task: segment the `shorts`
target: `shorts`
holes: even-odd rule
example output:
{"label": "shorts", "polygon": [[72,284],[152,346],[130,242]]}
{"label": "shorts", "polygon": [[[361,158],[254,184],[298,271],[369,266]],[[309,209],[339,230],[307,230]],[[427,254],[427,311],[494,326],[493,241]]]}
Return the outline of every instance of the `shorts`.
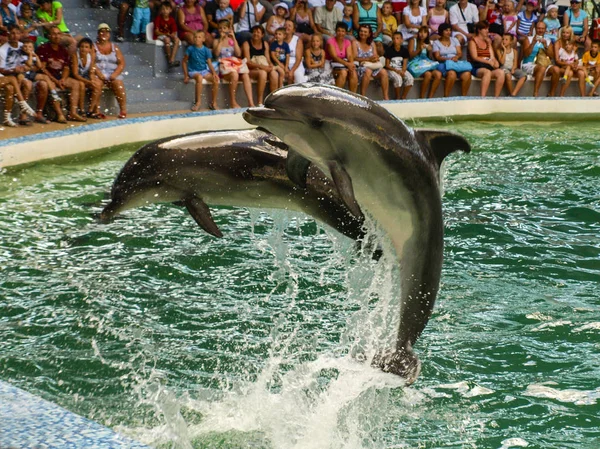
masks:
{"label": "shorts", "polygon": [[[517,68],[512,75],[514,78],[518,80],[527,77],[527,73],[526,73],[522,70]],[[506,75],[510,75],[511,70],[507,69],[503,69],[503,70]]]}
{"label": "shorts", "polygon": [[29,72],[25,72],[24,75],[25,79],[26,79],[33,82],[35,81],[35,77],[37,76],[37,72],[33,71],[27,71]]}
{"label": "shorts", "polygon": [[[529,62],[531,63],[522,63],[521,66],[522,71],[528,75],[533,75],[536,64],[533,62]],[[550,66],[547,67],[544,73],[545,75],[552,66],[551,64]]]}
{"label": "shorts", "polygon": [[204,69],[206,70],[196,71],[191,71],[188,73],[190,78],[194,78],[198,74],[202,76],[203,78],[211,74],[211,71],[208,69]]}

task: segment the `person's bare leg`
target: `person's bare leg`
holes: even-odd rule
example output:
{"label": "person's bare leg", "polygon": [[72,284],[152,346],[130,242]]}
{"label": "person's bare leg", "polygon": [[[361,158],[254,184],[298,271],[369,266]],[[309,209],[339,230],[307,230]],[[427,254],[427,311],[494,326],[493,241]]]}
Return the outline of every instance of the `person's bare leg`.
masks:
{"label": "person's bare leg", "polygon": [[118,104],[120,109],[120,115],[126,116],[127,112],[126,93],[124,85],[122,80],[113,80],[110,85],[111,89],[115,95]]}
{"label": "person's bare leg", "polygon": [[383,98],[385,100],[389,100],[389,78],[388,74],[386,70],[382,70],[378,75],[379,80],[381,85]]}
{"label": "person's bare leg", "polygon": [[200,109],[202,96],[203,84],[203,78],[201,74],[198,73],[194,75],[195,85],[195,100],[194,104],[191,109],[193,111],[197,111]]}
{"label": "person's bare leg", "polygon": [[249,108],[250,107],[254,107],[255,105],[253,98],[253,96],[252,87],[249,75],[246,72],[245,74],[241,74],[242,82],[244,91],[247,98]]}
{"label": "person's bare leg", "polygon": [[534,66],[534,74],[533,72],[534,80],[534,97],[537,97],[539,94],[539,90],[541,86],[545,74],[546,68],[539,65]]}
{"label": "person's bare leg", "polygon": [[433,74],[430,91],[428,98],[433,98],[438,87],[441,82],[442,78],[441,72],[434,70]]}
{"label": "person's bare leg", "polygon": [[495,69],[493,73],[496,78],[494,95],[497,99],[500,95],[505,81],[505,74],[503,70],[498,68],[499,69]]}
{"label": "person's bare leg", "polygon": [[240,106],[237,102],[236,98],[237,88],[239,77],[238,72],[233,71],[226,75],[225,74],[225,78],[229,83],[230,108],[240,108]]}
{"label": "person's bare leg", "polygon": [[372,70],[368,69],[366,69],[364,74],[360,83],[360,91],[361,95],[366,96],[367,89],[370,82],[371,82],[372,76]]}
{"label": "person's bare leg", "polygon": [[449,97],[451,93],[453,87],[457,78],[457,73],[454,71],[448,71],[446,75],[446,78],[444,86],[444,97]]}
{"label": "person's bare leg", "polygon": [[425,72],[423,75],[423,79],[422,81],[420,93],[420,97],[421,99],[425,98],[432,78],[432,73],[430,72]]}
{"label": "person's bare leg", "polygon": [[481,83],[480,96],[482,97],[486,97],[489,87],[491,80],[491,71],[486,69],[480,69],[477,71],[477,75],[481,78]]}
{"label": "person's bare leg", "polygon": [[264,94],[266,86],[267,79],[267,75],[266,71],[262,70],[256,70],[257,88],[257,100],[258,104],[263,104],[264,102]]}
{"label": "person's bare leg", "polygon": [[471,72],[469,71],[467,72],[463,72],[460,77],[461,83],[461,95],[464,96],[468,95],[472,79]]}

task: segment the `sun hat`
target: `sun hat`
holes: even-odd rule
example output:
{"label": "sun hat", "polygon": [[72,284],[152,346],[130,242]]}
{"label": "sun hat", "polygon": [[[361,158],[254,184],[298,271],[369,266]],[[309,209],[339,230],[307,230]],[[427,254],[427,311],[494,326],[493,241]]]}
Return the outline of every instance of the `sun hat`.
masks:
{"label": "sun hat", "polygon": [[558,5],[554,4],[547,6],[547,11],[556,10],[558,10]]}
{"label": "sun hat", "polygon": [[106,29],[110,31],[112,31],[111,30],[110,26],[106,23],[102,23],[98,25],[97,29],[98,31]]}
{"label": "sun hat", "polygon": [[281,2],[276,4],[275,4],[273,8],[276,10],[278,8],[283,8],[288,12],[289,12],[289,8],[288,6],[285,2]]}

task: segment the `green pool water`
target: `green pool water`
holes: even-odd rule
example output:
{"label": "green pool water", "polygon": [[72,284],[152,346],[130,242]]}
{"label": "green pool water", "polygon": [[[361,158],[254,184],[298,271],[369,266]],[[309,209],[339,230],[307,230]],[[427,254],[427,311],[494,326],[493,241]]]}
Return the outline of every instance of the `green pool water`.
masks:
{"label": "green pool water", "polygon": [[473,154],[450,156],[444,176],[445,254],[441,291],[432,320],[415,348],[424,364],[421,377],[408,389],[395,376],[383,374],[355,356],[393,338],[398,293],[393,260],[376,261],[357,253],[354,243],[304,216],[281,211],[220,208],[212,212],[225,237],[218,240],[202,232],[184,210],[173,205],[154,205],[127,212],[112,224],[99,225],[94,220],[117,173],[136,147],[132,145],[91,157],[40,164],[0,174],[0,378],[156,447],[207,448],[489,448],[598,449],[600,443],[600,124],[550,124],[450,123],[437,126],[462,132],[473,144]]}

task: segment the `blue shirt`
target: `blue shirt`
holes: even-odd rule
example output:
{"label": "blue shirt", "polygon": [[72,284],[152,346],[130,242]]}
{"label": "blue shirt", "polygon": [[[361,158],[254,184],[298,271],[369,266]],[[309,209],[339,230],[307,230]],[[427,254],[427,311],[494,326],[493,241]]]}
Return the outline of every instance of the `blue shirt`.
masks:
{"label": "blue shirt", "polygon": [[270,45],[270,51],[272,52],[276,52],[278,61],[285,64],[286,58],[286,56],[290,54],[291,52],[289,46],[286,42],[281,43],[283,44],[278,44],[277,41],[273,41]]}
{"label": "blue shirt", "polygon": [[186,54],[188,57],[188,70],[191,72],[199,72],[203,71],[208,70],[208,65],[207,60],[213,58],[212,53],[207,47],[203,46],[199,48],[195,46],[189,46],[186,50]]}

